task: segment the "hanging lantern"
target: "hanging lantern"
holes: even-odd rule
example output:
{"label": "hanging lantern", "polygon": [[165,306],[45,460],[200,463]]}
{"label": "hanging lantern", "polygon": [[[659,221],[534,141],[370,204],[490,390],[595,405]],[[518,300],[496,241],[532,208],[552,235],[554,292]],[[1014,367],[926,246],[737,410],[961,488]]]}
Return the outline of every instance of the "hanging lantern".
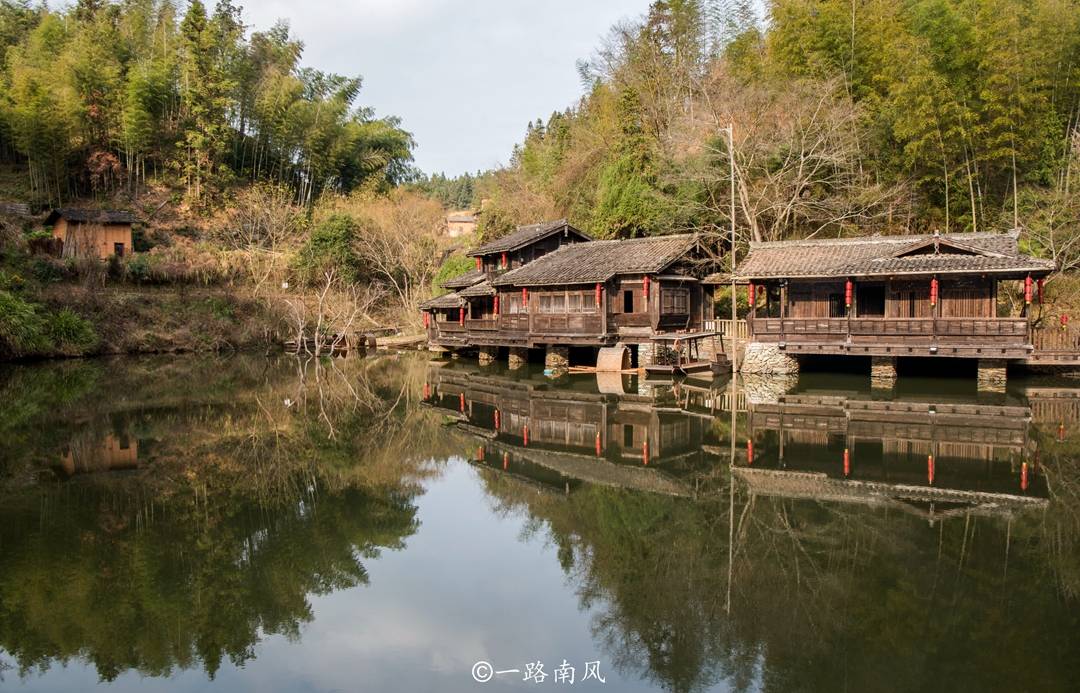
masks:
{"label": "hanging lantern", "polygon": [[646,304],[648,303],[650,286],[650,277],[646,275],[643,279],[643,294],[644,300]]}
{"label": "hanging lantern", "polygon": [[475,259],[475,266],[477,271],[481,270],[482,268],[482,258],[478,256]]}
{"label": "hanging lantern", "polygon": [[931,307],[936,306],[938,299],[938,292],[939,288],[937,278],[932,278],[930,285],[930,303]]}
{"label": "hanging lantern", "polygon": [[1025,304],[1030,305],[1032,302],[1032,279],[1029,274],[1024,281],[1024,296]]}
{"label": "hanging lantern", "polygon": [[1043,304],[1044,290],[1044,278],[1039,278],[1037,281],[1037,294],[1039,306]]}
{"label": "hanging lantern", "polygon": [[595,453],[597,457],[601,456],[602,452],[602,443],[601,434],[598,430],[595,436]]}
{"label": "hanging lantern", "polygon": [[753,443],[752,439],[748,439],[746,444],[746,448],[747,462],[748,466],[753,464],[753,455],[754,457]]}
{"label": "hanging lantern", "polygon": [[503,455],[503,469],[504,471],[508,469],[509,460],[509,456],[508,452],[504,452]]}
{"label": "hanging lantern", "polygon": [[508,257],[507,252],[503,251],[501,255],[501,266],[505,269],[508,265]]}
{"label": "hanging lantern", "polygon": [[459,409],[461,413],[465,412],[466,405],[466,401],[464,393],[459,393]]}
{"label": "hanging lantern", "polygon": [[647,466],[649,463],[649,445],[647,437],[643,442],[642,447],[642,454],[643,464]]}
{"label": "hanging lantern", "polygon": [[848,477],[850,474],[850,456],[849,449],[845,447],[843,454],[843,473],[844,477]]}
{"label": "hanging lantern", "polygon": [[463,306],[459,308],[459,325],[464,325],[465,315],[465,307]]}
{"label": "hanging lantern", "polygon": [[935,477],[935,463],[933,455],[928,455],[928,481],[930,485],[933,485]]}
{"label": "hanging lantern", "polygon": [[1069,318],[1067,314],[1062,314],[1060,317],[1060,325],[1062,330],[1067,329]]}
{"label": "hanging lantern", "polygon": [[495,408],[494,415],[494,426],[496,431],[500,430],[500,410]]}
{"label": "hanging lantern", "polygon": [[528,288],[522,288],[522,305],[523,309],[528,307]]}
{"label": "hanging lantern", "polygon": [[423,317],[423,322],[425,329],[430,328],[430,313],[424,310]]}
{"label": "hanging lantern", "polygon": [[747,294],[748,306],[752,308],[755,306],[756,290],[754,283],[748,283]]}
{"label": "hanging lantern", "polygon": [[598,309],[601,307],[602,299],[602,283],[596,283],[595,288],[595,304]]}
{"label": "hanging lantern", "polygon": [[494,315],[497,316],[499,315],[499,306],[500,300],[497,294],[494,298],[493,307],[494,305]]}
{"label": "hanging lantern", "polygon": [[423,390],[423,399],[425,400],[429,399],[431,392],[431,388],[429,383],[425,382]]}
{"label": "hanging lantern", "polygon": [[1027,491],[1029,484],[1029,475],[1028,464],[1026,461],[1022,463],[1021,468],[1020,486],[1022,491]]}
{"label": "hanging lantern", "polygon": [[853,301],[853,283],[849,278],[845,285],[845,304],[846,308],[850,309],[852,305]]}
{"label": "hanging lantern", "polygon": [[477,458],[480,462],[484,460],[484,450],[483,446],[478,446],[477,453]]}
{"label": "hanging lantern", "polygon": [[526,423],[523,427],[523,446],[528,448],[529,438],[529,431],[528,426]]}

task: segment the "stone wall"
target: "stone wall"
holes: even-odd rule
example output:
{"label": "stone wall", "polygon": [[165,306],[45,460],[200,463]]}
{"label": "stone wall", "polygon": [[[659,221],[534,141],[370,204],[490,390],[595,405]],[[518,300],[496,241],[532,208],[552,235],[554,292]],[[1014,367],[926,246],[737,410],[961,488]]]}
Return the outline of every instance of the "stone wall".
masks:
{"label": "stone wall", "polygon": [[746,346],[739,364],[742,373],[775,374],[798,373],[799,367],[797,359],[783,352],[777,345],[772,343],[750,342]]}

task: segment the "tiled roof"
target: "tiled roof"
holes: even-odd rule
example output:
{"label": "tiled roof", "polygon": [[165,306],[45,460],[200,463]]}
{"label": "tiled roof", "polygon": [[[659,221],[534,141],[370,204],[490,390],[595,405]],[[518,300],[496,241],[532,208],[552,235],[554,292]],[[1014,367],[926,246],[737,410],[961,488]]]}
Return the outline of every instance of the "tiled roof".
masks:
{"label": "tiled roof", "polygon": [[697,243],[700,238],[695,234],[682,234],[626,240],[612,240],[566,245],[540,258],[496,278],[491,282],[496,286],[531,286],[604,282],[616,275],[653,273],[662,270],[681,257]]}
{"label": "tiled roof", "polygon": [[136,219],[131,212],[116,210],[83,209],[73,208],[61,208],[51,211],[44,224],[53,224],[57,219],[62,218],[69,221],[85,223],[99,223],[128,224],[135,223]]}
{"label": "tiled roof", "polygon": [[483,281],[458,292],[460,296],[466,298],[486,296],[494,296],[496,291],[489,281]]}
{"label": "tiled roof", "polygon": [[484,244],[468,253],[469,256],[478,256],[496,253],[513,251],[542,239],[547,236],[565,229],[585,240],[591,240],[591,237],[570,225],[566,219],[558,220],[518,227],[513,232]]}
{"label": "tiled roof", "polygon": [[743,280],[787,277],[836,277],[911,274],[988,272],[993,273],[1053,271],[1053,261],[1037,259],[1020,253],[1017,246],[1018,232],[904,236],[879,236],[843,239],[787,241],[751,243],[749,254],[736,269],[736,279]]}
{"label": "tiled roof", "polygon": [[468,287],[478,283],[486,278],[486,274],[482,271],[473,269],[466,273],[442,282],[441,286],[448,289],[458,289]]}
{"label": "tiled roof", "polygon": [[420,304],[419,309],[426,310],[444,308],[456,308],[462,305],[462,300],[459,294],[455,293],[450,293],[440,296],[434,297]]}

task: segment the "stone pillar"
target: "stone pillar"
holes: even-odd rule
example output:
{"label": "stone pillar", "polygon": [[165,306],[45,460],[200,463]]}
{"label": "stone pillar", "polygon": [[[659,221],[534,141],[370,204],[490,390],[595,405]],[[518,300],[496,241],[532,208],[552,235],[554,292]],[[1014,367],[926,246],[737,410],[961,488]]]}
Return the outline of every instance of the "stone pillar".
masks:
{"label": "stone pillar", "polygon": [[637,345],[638,355],[638,367],[641,368],[655,363],[655,345],[651,343],[644,343]]}
{"label": "stone pillar", "polygon": [[497,358],[498,352],[498,348],[494,346],[483,346],[479,348],[478,355],[478,361],[481,366],[487,366],[494,362]]}
{"label": "stone pillar", "polygon": [[1001,392],[1005,391],[1007,375],[1007,365],[1005,360],[1001,359],[979,359],[977,367],[978,368],[977,379],[978,389],[986,391]]}
{"label": "stone pillar", "polygon": [[884,356],[871,356],[871,380],[873,388],[892,388],[897,379],[896,357]]}
{"label": "stone pillar", "polygon": [[744,373],[775,374],[798,373],[799,365],[796,358],[782,351],[776,343],[750,342],[746,346],[739,364],[739,370]]}
{"label": "stone pillar", "polygon": [[528,361],[528,349],[524,347],[509,347],[508,365],[510,369],[518,369],[526,365]]}
{"label": "stone pillar", "polygon": [[569,365],[569,347],[564,346],[548,345],[545,356],[545,366],[546,368],[558,371],[566,370]]}

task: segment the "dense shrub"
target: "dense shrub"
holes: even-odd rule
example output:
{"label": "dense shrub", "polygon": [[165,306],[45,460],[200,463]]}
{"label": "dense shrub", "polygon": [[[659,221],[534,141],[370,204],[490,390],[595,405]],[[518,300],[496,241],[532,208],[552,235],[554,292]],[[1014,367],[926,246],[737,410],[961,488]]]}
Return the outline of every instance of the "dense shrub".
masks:
{"label": "dense shrub", "polygon": [[55,346],[61,347],[81,353],[92,349],[97,345],[98,337],[92,325],[87,321],[69,309],[65,308],[57,312],[47,315],[45,322],[45,328],[47,336]]}
{"label": "dense shrub", "polygon": [[359,229],[353,218],[344,214],[334,214],[316,226],[311,235],[293,261],[292,268],[301,282],[307,284],[317,283],[326,271],[333,270],[347,282],[352,283],[359,281],[362,275],[362,264],[354,249],[354,242]]}
{"label": "dense shrub", "polygon": [[34,305],[6,291],[0,291],[0,355],[17,356],[43,352],[51,345],[46,333],[46,322]]}
{"label": "dense shrub", "polygon": [[475,268],[475,263],[474,259],[463,255],[452,255],[445,260],[436,273],[432,283],[432,290],[434,295],[447,294],[447,290],[441,288],[441,283],[462,275]]}

